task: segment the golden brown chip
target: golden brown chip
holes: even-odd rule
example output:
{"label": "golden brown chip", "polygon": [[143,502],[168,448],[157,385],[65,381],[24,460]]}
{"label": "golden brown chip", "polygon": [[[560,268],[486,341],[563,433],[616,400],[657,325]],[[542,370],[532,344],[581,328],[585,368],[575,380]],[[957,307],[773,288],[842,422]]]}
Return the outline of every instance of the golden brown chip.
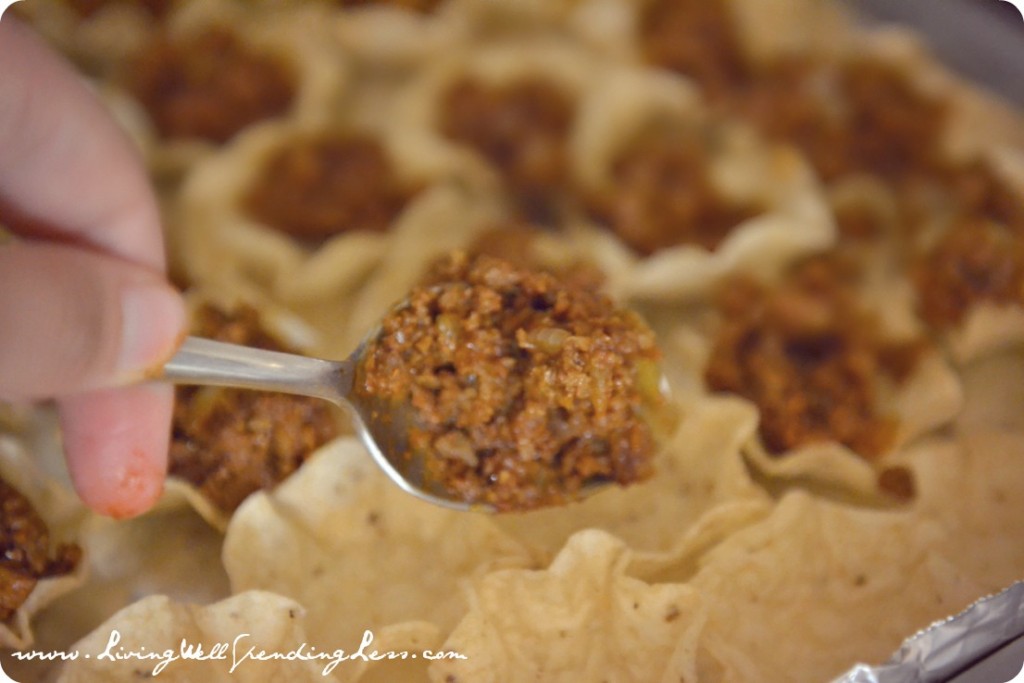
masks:
{"label": "golden brown chip", "polygon": [[224,559],[234,592],[257,589],[273,591],[297,600],[308,610],[306,630],[316,643],[357,641],[364,630],[412,620],[427,620],[445,631],[461,618],[467,606],[458,586],[466,579],[500,567],[530,565],[529,553],[516,541],[500,530],[488,516],[450,511],[415,499],[389,481],[355,439],[340,439],[319,452],[294,476],[271,493],[258,493],[247,500],[232,518],[225,541]]}
{"label": "golden brown chip", "polygon": [[[240,594],[205,607],[186,603],[177,603],[162,594],[145,598],[119,611],[71,648],[81,654],[78,659],[66,665],[59,679],[62,683],[88,683],[92,681],[132,681],[151,677],[171,681],[265,681],[269,680],[324,681],[323,668],[330,662],[271,659],[262,661],[245,654],[297,652],[307,642],[302,607],[292,600],[268,593],[254,591]],[[183,651],[191,651],[192,657],[182,657]],[[207,657],[198,657],[200,649]]]}
{"label": "golden brown chip", "polygon": [[472,583],[469,611],[444,644],[445,649],[463,654],[465,658],[435,662],[430,669],[431,681],[454,683],[482,681],[657,680],[696,680],[699,635],[706,607],[691,587],[677,584],[651,585],[624,574],[629,554],[622,543],[597,530],[575,534],[547,570],[509,569],[493,572]]}
{"label": "golden brown chip", "polygon": [[702,558],[700,571],[689,583],[708,604],[707,633],[723,638],[756,666],[758,680],[828,681],[856,663],[886,661],[907,635],[965,607],[982,593],[982,586],[942,553],[943,528],[938,524],[925,522],[912,512],[873,511],[825,502],[798,491],[784,497],[769,518],[738,531]]}
{"label": "golden brown chip", "polygon": [[982,593],[996,591],[1019,579],[1024,566],[1024,502],[1018,493],[1024,485],[1021,464],[1024,460],[1024,439],[1018,429],[1010,430],[991,425],[981,426],[969,426],[955,439],[935,440],[905,453],[897,462],[911,471],[917,483],[918,499],[915,509],[921,517],[919,524],[939,523],[945,532],[939,547],[946,557],[960,570],[980,586]]}

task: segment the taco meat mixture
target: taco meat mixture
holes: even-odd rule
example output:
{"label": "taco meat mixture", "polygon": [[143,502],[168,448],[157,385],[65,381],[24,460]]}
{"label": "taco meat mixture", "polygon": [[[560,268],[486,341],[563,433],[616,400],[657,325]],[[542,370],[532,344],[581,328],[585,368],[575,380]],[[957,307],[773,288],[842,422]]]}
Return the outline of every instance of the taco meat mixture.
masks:
{"label": "taco meat mixture", "polygon": [[641,19],[639,32],[645,57],[651,63],[680,73],[696,81],[712,100],[719,100],[748,78],[746,61],[728,4],[717,0],[656,0],[649,4]]}
{"label": "taco meat mixture", "polygon": [[850,280],[855,274],[826,255],[802,264],[775,290],[738,278],[727,283],[719,292],[718,305],[723,322],[713,342],[713,350],[704,374],[710,390],[739,394],[755,403],[760,411],[760,435],[769,452],[780,455],[804,445],[820,442],[838,441],[868,460],[881,455],[892,445],[899,426],[894,419],[878,412],[878,380],[885,377],[898,384],[911,374],[925,346],[920,341],[888,341],[877,334],[877,321],[860,308]]}
{"label": "taco meat mixture", "polygon": [[338,134],[295,141],[271,155],[244,200],[249,215],[302,240],[322,240],[336,234],[353,230],[385,231],[404,207],[413,193],[399,182],[390,159],[378,141],[367,136]]}
{"label": "taco meat mixture", "polygon": [[[891,226],[903,241],[910,272],[917,288],[919,315],[936,330],[945,330],[962,324],[973,305],[983,302],[999,305],[1024,305],[1024,203],[986,160],[955,160],[947,156],[940,143],[950,118],[950,102],[926,93],[900,68],[869,57],[834,66],[796,58],[764,66],[749,86],[737,92],[734,106],[771,138],[796,144],[806,155],[823,179],[832,182],[863,173],[884,181],[895,212]],[[844,240],[875,237],[882,233],[879,217],[870,206],[848,203],[835,207],[837,222]],[[943,233],[936,241],[920,243],[916,236],[938,227]]]}
{"label": "taco meat mixture", "polygon": [[919,298],[919,309],[923,318],[936,329],[947,329],[963,323],[970,309],[976,304],[985,302],[999,306],[1011,305],[1024,306],[1024,241],[1019,233],[1014,235],[998,224],[979,218],[961,221],[945,235],[914,272]]}
{"label": "taco meat mixture", "polygon": [[915,174],[935,168],[939,160],[937,142],[948,118],[948,104],[923,94],[897,67],[867,58],[833,66],[801,58],[791,58],[761,66],[749,86],[736,93],[733,106],[771,138],[794,144],[803,151],[826,182],[851,173],[866,172],[894,181],[902,181]]}
{"label": "taco meat mixture", "polygon": [[575,104],[556,83],[533,77],[503,85],[490,85],[471,79],[465,79],[454,84],[447,92],[442,102],[440,116],[440,130],[448,138],[471,147],[497,168],[526,216],[541,221],[548,219],[557,211],[558,196],[567,189],[569,175],[566,142],[575,112]]}
{"label": "taco meat mixture", "polygon": [[423,460],[428,482],[467,501],[489,505],[500,511],[525,510],[564,503],[579,496],[587,484],[599,482],[632,483],[648,477],[656,441],[645,415],[660,403],[658,357],[654,335],[634,313],[616,308],[609,299],[593,290],[572,288],[548,273],[523,269],[496,258],[458,252],[432,270],[432,283],[414,288],[405,306],[385,316],[379,338],[370,345],[356,379],[356,394],[382,403],[385,410],[406,406],[412,410],[408,457]]}
{"label": "taco meat mixture", "polygon": [[241,43],[228,28],[209,28],[192,39],[181,41],[165,38],[155,41],[137,59],[128,72],[127,86],[146,109],[159,132],[165,138],[193,138],[222,144],[251,123],[284,114],[292,103],[296,87],[288,66],[271,55],[259,54]]}
{"label": "taco meat mixture", "polygon": [[[181,386],[177,388],[170,452],[170,474],[191,482],[209,500],[221,510],[232,513],[250,493],[271,488],[294,472],[315,449],[335,437],[339,430],[330,405],[324,401],[300,396],[214,387]],[[256,311],[248,307],[240,307],[230,314],[207,305],[194,315],[193,332],[203,337],[270,350],[293,352],[263,330]]]}
{"label": "taco meat mixture", "polygon": [[740,222],[758,213],[758,206],[734,203],[722,196],[713,185],[710,173],[711,154],[706,141],[701,139],[699,132],[658,126],[647,131],[625,149],[613,163],[611,188],[589,199],[591,212],[639,254],[648,255],[665,248],[681,244],[691,244],[714,250]]}
{"label": "taco meat mixture", "polygon": [[51,552],[51,541],[49,529],[27,498],[4,480],[0,478],[0,541],[2,548],[0,559],[0,621],[8,621],[27,599],[41,579],[69,574],[74,570],[81,560],[81,549],[75,544],[59,544]]}

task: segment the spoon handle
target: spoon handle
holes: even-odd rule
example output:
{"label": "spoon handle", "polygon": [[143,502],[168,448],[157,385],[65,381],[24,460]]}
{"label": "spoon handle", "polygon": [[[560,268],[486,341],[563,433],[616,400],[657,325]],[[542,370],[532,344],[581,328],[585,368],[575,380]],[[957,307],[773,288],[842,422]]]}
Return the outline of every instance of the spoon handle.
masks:
{"label": "spoon handle", "polygon": [[318,397],[340,404],[345,401],[352,384],[353,364],[350,360],[337,362],[254,348],[188,336],[175,355],[163,367],[158,379],[180,384],[210,385],[280,392]]}

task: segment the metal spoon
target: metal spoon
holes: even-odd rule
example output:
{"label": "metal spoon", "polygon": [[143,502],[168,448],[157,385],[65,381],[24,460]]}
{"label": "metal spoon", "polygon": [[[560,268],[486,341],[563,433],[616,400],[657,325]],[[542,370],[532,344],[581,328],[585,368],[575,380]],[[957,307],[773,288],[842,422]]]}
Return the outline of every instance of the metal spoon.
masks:
{"label": "metal spoon", "polygon": [[189,336],[174,357],[164,365],[160,379],[180,384],[209,385],[271,391],[322,398],[349,409],[355,429],[368,451],[389,478],[405,491],[423,500],[455,510],[494,510],[490,505],[467,502],[425,479],[422,461],[405,457],[407,428],[402,422],[402,411],[393,407],[378,406],[353,393],[354,377],[365,345],[361,345],[344,361],[331,361],[259,349]]}

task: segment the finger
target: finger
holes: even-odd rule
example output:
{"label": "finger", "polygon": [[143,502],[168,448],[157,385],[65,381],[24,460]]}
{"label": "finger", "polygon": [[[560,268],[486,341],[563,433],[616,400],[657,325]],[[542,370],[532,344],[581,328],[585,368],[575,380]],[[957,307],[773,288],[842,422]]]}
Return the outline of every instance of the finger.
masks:
{"label": "finger", "polygon": [[114,257],[68,246],[45,243],[15,242],[0,247],[0,358],[0,399],[32,399],[56,396],[136,381],[170,357],[179,343],[186,320],[182,298],[157,272]]}
{"label": "finger", "polygon": [[[44,225],[73,239],[151,267],[163,268],[164,256],[157,204],[136,151],[92,92],[67,65],[13,17],[5,16],[0,24],[0,149],[4,151],[0,168],[0,208],[5,210],[15,232],[31,223]],[[11,212],[22,220],[11,220]]]}
{"label": "finger", "polygon": [[140,514],[152,507],[160,496],[167,467],[170,422],[173,405],[173,387],[148,384],[112,390],[100,390],[63,399],[58,403],[65,451],[71,476],[78,494],[87,505],[100,513],[117,518],[126,518]]}

